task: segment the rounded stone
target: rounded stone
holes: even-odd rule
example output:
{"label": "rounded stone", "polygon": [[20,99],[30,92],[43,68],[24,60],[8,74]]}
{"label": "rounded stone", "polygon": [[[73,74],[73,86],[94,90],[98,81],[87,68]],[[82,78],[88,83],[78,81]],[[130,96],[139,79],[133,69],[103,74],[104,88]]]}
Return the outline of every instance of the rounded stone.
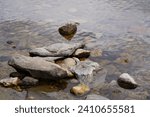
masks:
{"label": "rounded stone", "polygon": [[126,89],[134,89],[139,85],[135,82],[134,78],[127,73],[122,73],[124,74],[121,74],[117,81],[119,86]]}
{"label": "rounded stone", "polygon": [[78,85],[71,88],[70,92],[77,96],[81,96],[85,94],[90,91],[90,89],[87,85],[81,84]]}

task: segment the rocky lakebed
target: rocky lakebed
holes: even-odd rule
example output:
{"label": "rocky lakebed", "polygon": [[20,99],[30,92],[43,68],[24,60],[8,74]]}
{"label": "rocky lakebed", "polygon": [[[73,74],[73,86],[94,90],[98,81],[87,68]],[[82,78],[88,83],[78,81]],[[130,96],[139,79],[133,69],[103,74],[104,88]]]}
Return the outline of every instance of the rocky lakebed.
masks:
{"label": "rocky lakebed", "polygon": [[[105,100],[114,99],[149,99],[149,65],[147,68],[143,68],[143,64],[149,64],[149,51],[144,51],[149,49],[149,45],[146,43],[136,39],[130,38],[126,39],[122,44],[116,45],[115,43],[108,47],[106,51],[99,48],[91,48],[92,44],[94,43],[90,37],[87,37],[82,40],[76,41],[65,41],[61,42],[49,43],[45,46],[34,47],[34,46],[29,49],[15,50],[17,48],[13,41],[6,41],[7,47],[8,45],[11,49],[7,52],[11,53],[11,56],[5,55],[1,56],[1,65],[6,65],[1,70],[1,81],[0,79],[1,89],[1,99],[70,99],[68,100],[77,99],[81,99],[100,100],[107,99]],[[3,76],[8,76],[6,77],[2,77]]]}

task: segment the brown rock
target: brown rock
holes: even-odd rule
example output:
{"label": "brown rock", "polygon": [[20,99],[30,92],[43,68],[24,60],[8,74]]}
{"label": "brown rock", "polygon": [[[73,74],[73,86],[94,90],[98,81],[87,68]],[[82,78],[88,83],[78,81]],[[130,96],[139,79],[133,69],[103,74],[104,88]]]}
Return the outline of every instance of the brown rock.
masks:
{"label": "brown rock", "polygon": [[74,54],[73,56],[77,57],[78,58],[86,58],[90,56],[90,51],[88,50],[81,49],[77,49]]}
{"label": "brown rock", "polygon": [[81,84],[78,85],[71,88],[73,89],[69,90],[72,91],[70,92],[77,96],[81,96],[85,94],[90,91],[90,89],[87,85]]}

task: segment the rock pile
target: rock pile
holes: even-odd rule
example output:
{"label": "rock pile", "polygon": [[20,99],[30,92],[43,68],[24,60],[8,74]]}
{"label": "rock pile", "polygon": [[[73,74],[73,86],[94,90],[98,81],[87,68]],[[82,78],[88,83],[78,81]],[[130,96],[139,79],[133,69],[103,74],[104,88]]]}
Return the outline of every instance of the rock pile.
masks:
{"label": "rock pile", "polygon": [[[77,85],[72,87],[70,90],[71,93],[78,96],[82,96],[86,94],[94,87],[98,87],[102,84],[104,84],[107,73],[107,70],[101,68],[99,64],[90,60],[87,59],[90,55],[90,51],[84,49],[85,44],[83,43],[72,43],[68,42],[70,43],[58,43],[52,44],[46,47],[36,48],[30,50],[29,52],[30,56],[18,55],[13,56],[7,63],[17,71],[16,73],[12,73],[10,74],[10,78],[7,78],[0,80],[0,84],[5,87],[16,87],[20,86],[25,87],[29,87],[33,86],[38,85],[40,81],[45,80],[51,81],[52,80],[61,81],[59,80],[65,79],[76,78],[75,81]],[[114,85],[117,87],[119,86],[125,89],[134,89],[138,86],[139,86],[133,77],[132,77],[127,73],[123,73],[118,77],[117,81],[118,85]],[[97,95],[87,95],[86,99],[107,99],[107,98]],[[96,73],[100,73],[98,75],[98,77]],[[87,58],[85,59],[81,59],[83,58]]]}
{"label": "rock pile", "polygon": [[15,70],[21,74],[25,74],[26,78],[22,78],[16,77],[19,75],[10,78],[4,79],[3,78],[0,82],[3,86],[9,87],[14,86],[21,85],[33,86],[38,84],[39,80],[60,80],[66,78],[76,77],[76,78],[79,82],[79,84],[71,89],[71,92],[76,95],[83,95],[89,91],[90,91],[89,83],[92,82],[93,78],[93,73],[94,71],[99,69],[99,64],[90,60],[80,61],[79,58],[84,58],[90,56],[90,51],[82,49],[86,46],[82,43],[56,43],[46,47],[36,48],[29,51],[30,56],[18,55],[13,56],[8,62],[8,64],[14,68]]}

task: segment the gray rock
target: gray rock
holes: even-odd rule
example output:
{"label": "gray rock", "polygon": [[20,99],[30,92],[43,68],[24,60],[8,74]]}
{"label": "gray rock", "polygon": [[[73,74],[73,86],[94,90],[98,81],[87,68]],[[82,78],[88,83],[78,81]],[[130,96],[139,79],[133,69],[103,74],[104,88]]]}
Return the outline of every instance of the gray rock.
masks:
{"label": "gray rock", "polygon": [[47,61],[50,62],[56,62],[54,61],[64,58],[62,57],[34,57],[37,58],[42,58],[42,59]]}
{"label": "gray rock", "polygon": [[77,65],[72,67],[70,70],[71,70],[73,74],[75,74],[76,77],[80,82],[82,84],[90,85],[88,84],[93,81],[93,72],[94,70],[98,70],[100,66],[99,65],[98,63],[91,61],[81,61],[80,63],[79,61]]}
{"label": "gray rock", "polygon": [[95,94],[91,94],[86,96],[86,100],[109,100],[109,99],[103,96]]}
{"label": "gray rock", "polygon": [[126,89],[135,89],[138,85],[135,81],[133,77],[131,77],[128,73],[124,73],[122,74],[121,74],[117,81],[119,86]]}
{"label": "gray rock", "polygon": [[13,77],[15,78],[7,78],[0,80],[0,84],[4,86],[5,87],[9,87],[18,86],[21,82],[21,80],[17,77]]}
{"label": "gray rock", "polygon": [[31,77],[26,77],[21,81],[23,82],[19,85],[26,86],[34,86],[38,84],[39,82],[39,80]]}
{"label": "gray rock", "polygon": [[62,68],[58,65],[54,63],[50,62],[48,62],[44,60],[41,58],[28,57],[26,56],[18,55],[14,57],[13,56],[11,60],[9,60],[8,64],[13,67],[17,70],[23,72],[29,73],[32,77],[39,79],[51,79],[55,80],[56,79],[60,79],[68,77],[70,77],[70,76],[69,72],[65,69]]}
{"label": "gray rock", "polygon": [[73,56],[77,57],[78,58],[86,58],[90,56],[90,51],[88,50],[81,49],[77,49],[74,54]]}
{"label": "gray rock", "polygon": [[50,57],[63,57],[70,56],[79,48],[83,48],[84,46],[84,44],[82,43],[57,43],[50,45],[50,46],[38,48],[33,49],[29,52],[31,56],[35,56]]}

